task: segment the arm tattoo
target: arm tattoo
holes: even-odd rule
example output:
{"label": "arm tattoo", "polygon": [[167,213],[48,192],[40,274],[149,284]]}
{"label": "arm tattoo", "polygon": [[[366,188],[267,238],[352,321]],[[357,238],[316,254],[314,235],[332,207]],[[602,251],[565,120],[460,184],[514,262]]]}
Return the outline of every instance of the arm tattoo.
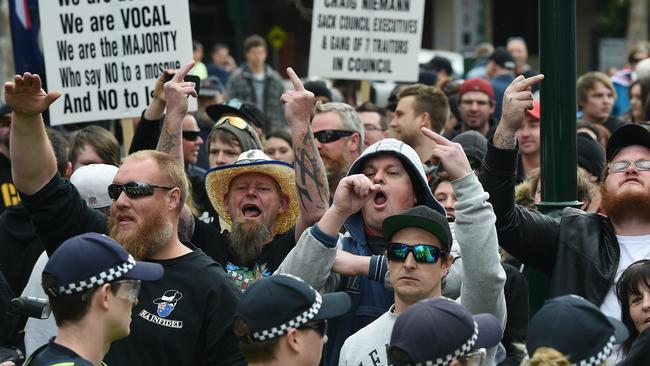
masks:
{"label": "arm tattoo", "polygon": [[158,151],[167,153],[181,163],[181,167],[183,164],[183,159],[181,143],[181,137],[179,133],[172,133],[167,129],[163,127],[157,146],[156,150]]}
{"label": "arm tattoo", "polygon": [[502,132],[497,130],[494,135],[493,140],[494,146],[500,149],[507,149],[511,150],[516,148],[516,144],[517,142],[516,138],[516,134],[505,134]]}
{"label": "arm tattoo", "polygon": [[[295,155],[296,177],[296,185],[300,198],[301,203],[304,209],[308,209],[307,203],[314,204],[316,208],[323,209],[327,208],[327,202],[329,195],[329,190],[326,179],[320,156],[316,148],[313,135],[310,128],[305,135],[300,146],[296,146],[294,150]],[[312,193],[316,193],[317,197],[312,197]]]}

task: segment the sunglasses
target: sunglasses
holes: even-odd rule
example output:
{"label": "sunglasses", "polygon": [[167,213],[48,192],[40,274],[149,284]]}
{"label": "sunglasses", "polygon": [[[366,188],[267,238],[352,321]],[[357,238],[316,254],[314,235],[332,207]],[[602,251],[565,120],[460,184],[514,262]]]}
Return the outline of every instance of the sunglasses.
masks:
{"label": "sunglasses", "polygon": [[108,193],[109,197],[113,200],[117,200],[121,193],[125,192],[128,197],[132,199],[136,199],[141,197],[150,196],[154,195],[154,189],[157,188],[169,190],[173,189],[173,187],[158,186],[142,182],[130,182],[123,184],[110,184],[108,187]]}
{"label": "sunglasses", "polygon": [[121,298],[132,302],[137,303],[140,290],[141,286],[141,281],[132,279],[126,279],[124,280],[116,281],[111,283],[119,286],[117,290],[116,296]]}
{"label": "sunglasses", "polygon": [[299,329],[311,329],[316,331],[321,335],[319,336],[324,337],[327,332],[327,321],[325,320],[321,320],[316,322],[306,324],[298,328]]}
{"label": "sunglasses", "polygon": [[486,349],[484,348],[480,348],[470,353],[463,357],[465,361],[464,365],[469,366],[478,366],[482,363],[486,356]]}
{"label": "sunglasses", "polygon": [[617,173],[624,172],[633,163],[637,170],[641,171],[645,171],[650,170],[650,160],[638,160],[634,162],[624,161],[609,163],[608,166],[610,172]]}
{"label": "sunglasses", "polygon": [[387,248],[387,256],[390,260],[399,261],[405,261],[409,253],[413,253],[416,262],[421,263],[433,264],[437,262],[442,253],[441,249],[432,245],[421,244],[411,245],[400,243],[390,243]]}
{"label": "sunglasses", "polygon": [[336,141],[344,137],[348,137],[355,133],[355,131],[343,130],[323,130],[314,133],[314,137],[321,143],[328,143]]}
{"label": "sunglasses", "polygon": [[221,118],[215,122],[214,127],[221,125],[225,123],[226,123],[232,126],[241,130],[248,131],[251,127],[247,121],[241,118],[233,116],[226,116]]}
{"label": "sunglasses", "polygon": [[192,141],[196,141],[199,137],[199,131],[193,131],[189,130],[187,131],[182,131],[182,138],[185,140]]}

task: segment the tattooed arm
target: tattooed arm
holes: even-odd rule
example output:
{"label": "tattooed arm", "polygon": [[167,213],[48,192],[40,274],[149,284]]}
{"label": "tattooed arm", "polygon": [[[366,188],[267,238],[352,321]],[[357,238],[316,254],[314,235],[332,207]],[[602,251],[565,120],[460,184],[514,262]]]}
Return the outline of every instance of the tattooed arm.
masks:
{"label": "tattooed arm", "polygon": [[300,201],[300,216],[296,224],[295,237],[297,241],[305,229],[320,220],[328,206],[329,189],[323,163],[315,144],[314,137],[309,126],[311,113],[315,103],[315,96],[310,92],[305,90],[301,81],[291,68],[287,68],[287,72],[293,84],[294,90],[289,90],[282,95],[281,99],[285,106],[286,117],[292,132],[292,137],[295,159],[295,171],[296,187]]}
{"label": "tattooed arm", "polygon": [[157,147],[158,151],[165,152],[176,159],[182,167],[184,166],[182,144],[182,121],[187,113],[188,107],[188,101],[187,99],[189,95],[196,97],[196,93],[193,83],[183,81],[186,74],[190,71],[195,62],[190,62],[175,74],[171,80],[164,85],[166,100],[167,98],[167,111]]}

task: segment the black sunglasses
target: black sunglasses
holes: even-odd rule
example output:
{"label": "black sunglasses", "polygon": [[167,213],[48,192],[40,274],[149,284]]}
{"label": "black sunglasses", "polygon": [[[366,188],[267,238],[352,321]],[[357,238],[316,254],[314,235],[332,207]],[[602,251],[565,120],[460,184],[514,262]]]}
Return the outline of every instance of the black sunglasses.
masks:
{"label": "black sunglasses", "polygon": [[328,143],[336,141],[344,137],[348,137],[355,133],[355,131],[343,130],[323,130],[314,133],[314,137],[321,143]]}
{"label": "black sunglasses", "polygon": [[432,245],[420,244],[410,245],[403,243],[389,243],[387,250],[387,256],[390,260],[399,261],[405,261],[409,253],[413,253],[413,256],[416,262],[432,264],[436,263],[440,257],[442,253],[441,249]]}
{"label": "black sunglasses", "polygon": [[117,200],[123,190],[129,198],[134,199],[147,196],[152,196],[154,193],[154,189],[157,188],[169,190],[173,189],[173,187],[158,186],[142,182],[130,182],[123,184],[110,184],[108,187],[108,193],[109,197],[113,200]]}
{"label": "black sunglasses", "polygon": [[321,335],[319,336],[324,337],[327,332],[327,320],[322,320],[315,322],[306,324],[298,328],[299,329],[311,329],[316,331]]}
{"label": "black sunglasses", "polygon": [[198,139],[199,137],[199,131],[193,131],[189,130],[187,131],[182,131],[182,138],[189,141],[194,141]]}

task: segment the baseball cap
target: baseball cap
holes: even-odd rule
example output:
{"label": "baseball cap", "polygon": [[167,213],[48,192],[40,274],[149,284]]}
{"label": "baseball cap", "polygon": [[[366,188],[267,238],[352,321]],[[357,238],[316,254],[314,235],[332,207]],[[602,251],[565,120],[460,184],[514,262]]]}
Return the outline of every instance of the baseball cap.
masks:
{"label": "baseball cap", "polygon": [[577,134],[577,164],[586,170],[600,181],[602,176],[605,162],[605,153],[603,147],[593,138],[587,133],[582,132]]}
{"label": "baseball cap", "polygon": [[331,319],[340,316],[349,310],[351,303],[349,296],[344,292],[335,292],[322,295],[298,277],[286,274],[279,274],[254,282],[242,296],[236,308],[235,316],[245,323],[249,333],[242,337],[252,342],[263,342],[280,337],[287,333],[290,328],[299,328],[311,321]]}
{"label": "baseball cap", "polygon": [[82,292],[122,278],[146,281],[154,281],[160,279],[163,274],[163,268],[160,264],[136,261],[120,244],[113,239],[105,235],[97,233],[85,233],[66,240],[58,247],[50,257],[43,271],[56,278],[56,284],[49,288],[44,289],[46,293],[52,296],[70,295]]}
{"label": "baseball cap", "polygon": [[628,331],[624,324],[613,318],[605,316],[598,307],[578,295],[566,295],[545,301],[543,307],[534,315],[529,324],[528,340],[526,346],[528,353],[531,357],[538,347],[550,347],[564,354],[572,364],[589,365],[600,365],[612,353],[615,344],[620,344],[628,338]]}
{"label": "baseball cap", "polygon": [[94,209],[109,206],[113,203],[108,194],[108,187],[112,182],[118,170],[118,167],[106,164],[91,164],[77,168],[70,178],[70,182],[74,185],[81,196],[86,202],[88,206]]}
{"label": "baseball cap", "polygon": [[616,129],[611,136],[608,142],[606,150],[606,161],[609,162],[617,154],[619,150],[627,146],[638,145],[650,148],[650,132],[643,126],[636,124],[624,124]]}
{"label": "baseball cap", "polygon": [[511,54],[506,49],[502,47],[498,47],[488,58],[489,61],[493,61],[499,66],[506,69],[513,70],[515,69],[516,65],[515,61]]}
{"label": "baseball cap", "polygon": [[452,139],[452,142],[459,143],[462,147],[473,169],[479,168],[484,158],[487,151],[487,141],[486,137],[477,131],[469,130],[461,133]]}
{"label": "baseball cap", "polygon": [[[492,314],[483,314],[473,315],[462,305],[443,296],[433,299],[424,300],[412,305],[397,318],[392,331],[388,352],[390,361],[396,365],[412,364],[445,365],[456,359],[466,356],[475,349],[489,348],[497,345],[501,341],[502,332],[499,322]],[[405,353],[410,360],[402,360],[397,353]],[[403,352],[396,352],[397,348]]]}
{"label": "baseball cap", "polygon": [[465,81],[460,88],[459,95],[461,96],[467,92],[471,91],[475,91],[482,92],[488,95],[491,99],[495,99],[494,91],[489,81],[479,78],[470,78]]}
{"label": "baseball cap", "polygon": [[438,238],[442,244],[442,250],[448,253],[451,247],[452,239],[451,231],[446,217],[439,212],[426,206],[421,205],[409,209],[397,215],[393,215],[386,218],[382,225],[382,230],[384,237],[388,240],[399,230],[412,227],[419,228],[432,234]]}
{"label": "baseball cap", "polygon": [[533,108],[528,110],[526,110],[526,113],[538,120],[541,118],[541,105],[539,101],[538,100],[534,100],[533,103]]}
{"label": "baseball cap", "polygon": [[252,124],[256,127],[264,130],[268,123],[266,116],[264,114],[255,104],[234,98],[222,104],[211,105],[206,108],[206,112],[213,121],[217,121],[222,117],[226,115],[233,115],[241,118]]}
{"label": "baseball cap", "polygon": [[324,81],[318,80],[313,81],[305,82],[304,87],[305,89],[313,93],[316,97],[321,96],[326,97],[330,101],[332,101],[332,94]]}

